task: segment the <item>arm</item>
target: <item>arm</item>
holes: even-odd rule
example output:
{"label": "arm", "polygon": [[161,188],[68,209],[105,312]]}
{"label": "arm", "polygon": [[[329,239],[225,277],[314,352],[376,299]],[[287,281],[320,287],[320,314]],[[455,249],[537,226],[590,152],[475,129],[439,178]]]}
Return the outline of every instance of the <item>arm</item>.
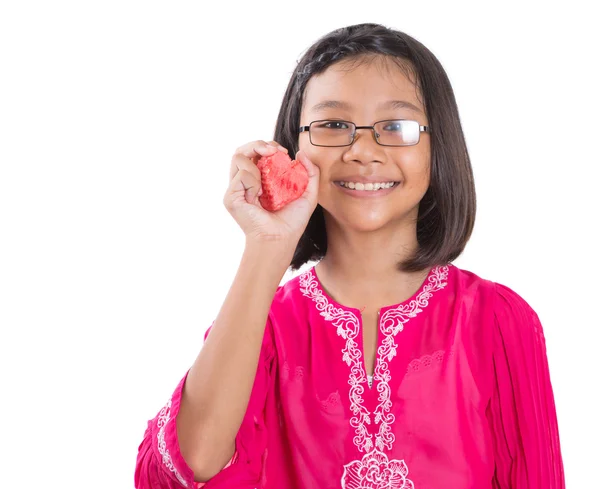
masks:
{"label": "arm", "polygon": [[202,349],[190,370],[183,392],[181,407],[177,420],[177,426],[182,454],[194,471],[198,481],[208,480],[221,470],[234,453],[234,441],[247,407],[255,377],[268,314],[275,292],[291,260],[285,247],[283,254],[273,247],[249,245],[245,250],[238,272]]}
{"label": "arm", "polygon": [[495,377],[493,393],[488,412],[488,418],[494,439],[494,449],[496,461],[496,472],[493,483],[494,489],[564,489],[565,483],[556,412],[550,376],[543,329],[536,313],[520,296],[506,286],[496,284],[494,312],[494,349],[493,358]]}
{"label": "arm", "polygon": [[[268,371],[275,351],[265,326],[269,325],[268,313],[275,293],[291,259],[280,247],[247,245],[238,271],[228,294],[197,358],[165,407],[149,425],[139,451],[136,469],[136,488],[152,489],[196,487],[196,482],[214,481],[214,487],[218,487],[223,474],[218,473],[229,471],[234,475],[238,469],[236,447],[241,432],[242,446],[258,448],[264,440],[254,440],[254,422],[241,426],[245,416],[254,419],[259,416],[270,380]],[[254,465],[250,459],[251,453],[244,453],[245,461],[251,471]],[[231,467],[223,470],[227,465],[234,463]]]}

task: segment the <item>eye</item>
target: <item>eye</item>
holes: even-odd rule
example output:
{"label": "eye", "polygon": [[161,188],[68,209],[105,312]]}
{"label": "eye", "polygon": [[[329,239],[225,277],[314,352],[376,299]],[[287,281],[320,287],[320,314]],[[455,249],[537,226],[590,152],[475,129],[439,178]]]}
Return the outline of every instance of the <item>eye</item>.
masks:
{"label": "eye", "polygon": [[340,129],[344,130],[349,128],[348,124],[342,121],[327,121],[323,123],[323,127],[327,128],[328,129],[333,129],[335,130]]}
{"label": "eye", "polygon": [[384,126],[383,130],[388,131],[394,132],[398,131],[402,131],[402,121],[390,121]]}

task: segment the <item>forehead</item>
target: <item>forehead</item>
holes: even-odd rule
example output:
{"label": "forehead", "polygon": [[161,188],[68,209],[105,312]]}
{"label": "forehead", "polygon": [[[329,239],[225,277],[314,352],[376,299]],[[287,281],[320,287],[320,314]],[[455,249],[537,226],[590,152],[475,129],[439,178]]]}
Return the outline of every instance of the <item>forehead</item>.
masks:
{"label": "forehead", "polygon": [[322,110],[322,102],[334,100],[344,102],[342,105],[333,106],[329,103],[329,107],[361,110],[360,109],[377,106],[392,100],[408,101],[406,110],[410,110],[410,104],[416,106],[420,111],[425,112],[419,96],[418,88],[410,71],[400,67],[392,60],[385,58],[379,57],[369,59],[343,60],[329,67],[322,73],[312,76],[306,86],[302,107],[303,111]]}

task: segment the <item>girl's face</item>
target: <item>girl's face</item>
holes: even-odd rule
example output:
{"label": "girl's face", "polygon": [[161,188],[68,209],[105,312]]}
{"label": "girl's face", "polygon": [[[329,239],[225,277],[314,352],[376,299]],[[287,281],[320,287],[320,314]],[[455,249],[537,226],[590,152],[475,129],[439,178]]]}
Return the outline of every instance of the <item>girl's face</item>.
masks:
{"label": "girl's face", "polygon": [[[345,228],[349,227],[358,231],[372,231],[393,223],[417,221],[418,205],[428,188],[430,173],[430,139],[427,133],[421,131],[419,144],[411,146],[395,147],[378,145],[371,129],[357,129],[353,145],[344,147],[322,147],[311,145],[307,131],[299,134],[299,147],[320,170],[319,203],[329,215]],[[335,119],[354,122],[358,126],[372,125],[378,121],[392,119],[408,119],[418,121],[420,125],[428,125],[424,108],[417,95],[416,88],[395,63],[378,59],[373,62],[362,63],[355,67],[346,60],[332,65],[324,72],[311,78],[306,87],[304,101],[301,112],[300,125],[305,126],[316,120]],[[355,182],[362,176],[376,182],[399,182],[391,191],[369,192],[353,195],[339,186],[338,181]],[[403,106],[392,101],[408,102],[416,107]]]}

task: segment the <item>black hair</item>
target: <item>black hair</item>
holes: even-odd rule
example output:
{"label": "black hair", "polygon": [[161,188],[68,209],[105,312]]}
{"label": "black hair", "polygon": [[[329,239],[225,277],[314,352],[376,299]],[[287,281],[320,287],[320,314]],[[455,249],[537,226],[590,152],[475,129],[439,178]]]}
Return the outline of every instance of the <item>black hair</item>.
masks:
{"label": "black hair", "polygon": [[[337,29],[319,39],[304,53],[293,72],[283,98],[274,133],[274,140],[287,148],[291,157],[298,152],[300,117],[304,94],[309,79],[341,60],[352,60],[358,63],[376,56],[392,60],[413,80],[422,99],[430,130],[431,154],[430,185],[419,205],[417,228],[418,248],[412,256],[397,265],[399,271],[414,272],[453,261],[462,253],[473,231],[476,209],[476,197],[472,168],[451,83],[441,64],[428,48],[407,34],[379,24],[363,23]],[[298,243],[290,267],[296,271],[307,262],[323,258],[327,250],[327,238],[323,209],[318,203]]]}

